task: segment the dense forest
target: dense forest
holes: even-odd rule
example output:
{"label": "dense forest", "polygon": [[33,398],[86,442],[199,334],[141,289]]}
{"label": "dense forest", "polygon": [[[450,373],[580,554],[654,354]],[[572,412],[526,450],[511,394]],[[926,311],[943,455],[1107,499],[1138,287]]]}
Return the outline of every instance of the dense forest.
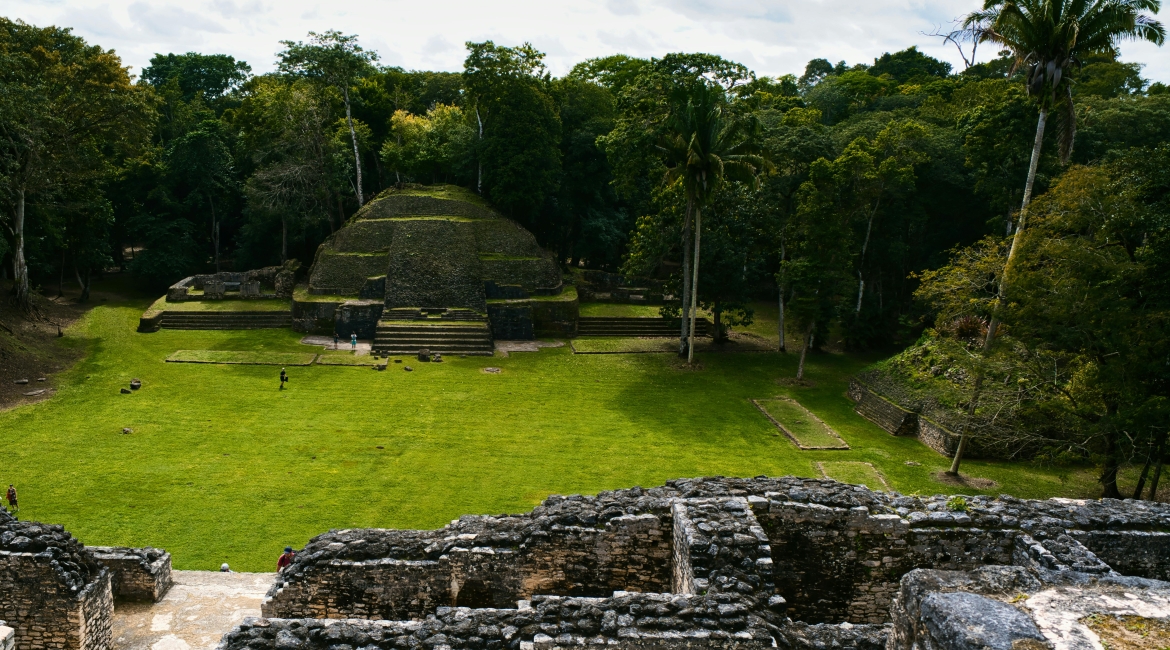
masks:
{"label": "dense forest", "polygon": [[[911,47],[861,64],[811,59],[800,76],[765,77],[716,55],[676,53],[648,59],[618,55],[582,61],[563,77],[551,76],[534,47],[468,42],[463,73],[414,71],[385,66],[353,36],[331,31],[284,43],[273,73],[253,76],[249,64],[224,54],[157,54],[136,80],[114,52],[85,42],[67,29],[0,19],[0,274],[13,280],[14,302],[27,308],[30,293],[70,281],[84,288],[103,270],[120,268],[159,288],[194,272],[256,268],[294,258],[311,262],[318,245],[380,191],[407,183],[454,183],[473,189],[533,232],[567,269],[589,268],[662,279],[676,299],[664,311],[677,316],[693,304],[714,314],[717,334],[751,320],[753,302],[780,301],[782,344],[801,354],[832,337],[853,349],[909,345],[927,381],[943,373],[959,391],[951,406],[970,432],[1032,457],[1105,459],[1105,494],[1115,496],[1117,463],[1165,454],[1170,380],[1170,229],[1170,87],[1141,78],[1141,64],[1118,60],[1117,44],[1124,39],[1164,40],[1153,0],[1089,5],[1069,0],[1051,4],[1067,12],[1037,23],[1029,4],[989,4],[947,37],[970,62],[960,71]],[[994,48],[996,58],[975,64],[970,45]],[[1001,423],[1034,422],[1027,435]]]}

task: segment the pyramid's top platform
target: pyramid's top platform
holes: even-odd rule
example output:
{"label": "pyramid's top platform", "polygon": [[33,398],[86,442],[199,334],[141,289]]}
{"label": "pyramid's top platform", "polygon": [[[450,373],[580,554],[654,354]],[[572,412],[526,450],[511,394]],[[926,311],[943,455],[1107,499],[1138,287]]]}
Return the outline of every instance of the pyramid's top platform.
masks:
{"label": "pyramid's top platform", "polygon": [[553,255],[539,246],[532,234],[515,222],[498,214],[480,197],[463,188],[451,185],[417,186],[385,191],[355,214],[345,226],[327,239],[319,248],[310,275],[310,293],[384,300],[386,308],[468,308],[484,312],[488,290],[505,290],[512,294],[555,294],[561,290],[562,278]]}

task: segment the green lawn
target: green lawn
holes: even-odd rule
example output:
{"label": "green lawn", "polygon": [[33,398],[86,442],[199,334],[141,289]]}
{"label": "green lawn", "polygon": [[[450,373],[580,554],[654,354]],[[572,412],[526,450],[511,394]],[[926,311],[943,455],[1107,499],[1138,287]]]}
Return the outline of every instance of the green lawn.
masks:
{"label": "green lawn", "polygon": [[[290,386],[279,391],[278,369],[270,366],[165,363],[176,350],[212,350],[307,354],[317,350],[297,343],[301,335],[288,330],[134,332],[146,301],[99,306],[69,330],[62,344],[88,346],[87,358],[54,380],[58,393],[48,401],[0,413],[0,431],[6,433],[0,483],[16,483],[22,497],[22,517],[61,524],[86,543],[162,547],[172,551],[176,569],[213,569],[224,561],[243,571],[271,570],[283,545],[299,546],[327,529],[364,526],[437,527],[464,513],[525,512],[550,493],[594,493],[604,489],[658,485],[671,478],[704,475],[819,475],[818,461],[872,462],[893,488],[912,493],[954,492],[932,478],[948,461],[913,439],[895,438],[855,414],[845,394],[847,378],[875,359],[811,353],[806,371],[812,387],[784,387],[775,380],[795,374],[796,354],[697,354],[702,370],[686,370],[672,354],[574,355],[568,346],[502,358],[449,358],[443,363],[390,364],[386,371],[319,365],[290,368]],[[993,491],[1026,496],[1094,496],[1100,492],[1091,470],[968,461],[963,471],[999,482]],[[799,451],[748,400],[792,396],[836,430],[853,449],[843,451]],[[135,376],[144,386],[129,396],[118,392]],[[487,365],[504,369],[499,375],[480,372]]]}
{"label": "green lawn", "polygon": [[679,343],[677,338],[646,338],[624,337],[580,337],[571,341],[572,349],[579,354],[645,353],[660,353],[677,352]]}
{"label": "green lawn", "polygon": [[891,489],[883,476],[872,463],[861,461],[824,461],[819,464],[819,468],[826,477],[842,482],[865,485],[874,490],[886,490]]}
{"label": "green lawn", "polygon": [[660,311],[661,307],[657,305],[643,305],[587,302],[579,304],[579,315],[583,317],[634,317],[657,318],[661,317]]}
{"label": "green lawn", "polygon": [[349,352],[331,353],[323,353],[317,356],[316,363],[320,365],[347,366],[365,366],[370,367],[383,364],[385,360],[369,355],[358,356]]}
{"label": "green lawn", "polygon": [[842,439],[827,425],[794,400],[783,398],[755,400],[756,404],[774,420],[804,448],[849,448]]}

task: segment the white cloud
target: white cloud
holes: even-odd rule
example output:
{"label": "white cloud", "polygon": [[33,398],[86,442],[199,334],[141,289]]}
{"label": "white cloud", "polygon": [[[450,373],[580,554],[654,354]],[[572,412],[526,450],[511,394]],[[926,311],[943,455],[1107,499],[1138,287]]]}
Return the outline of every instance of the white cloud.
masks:
{"label": "white cloud", "polygon": [[[399,0],[351,0],[347,3],[292,0],[103,0],[103,5],[79,0],[6,0],[3,14],[32,23],[71,26],[87,40],[118,51],[127,63],[139,69],[156,53],[195,51],[230,54],[251,64],[255,72],[272,71],[281,40],[304,40],[307,32],[334,29],[358,34],[365,45],[378,51],[385,63],[412,69],[461,70],[464,42],[491,39],[502,44],[532,43],[547,52],[546,63],[553,74],[564,74],[582,59],[620,53],[643,57],[683,51],[707,51],[740,61],[764,75],[800,73],[809,59],[820,57],[833,61],[870,62],[879,55],[913,46],[962,68],[959,54],[936,38],[923,35],[978,7],[980,0],[572,0],[515,0],[500,2],[438,0],[429,4]],[[1121,47],[1125,59],[1145,63],[1144,75],[1154,80],[1170,82],[1170,55],[1152,45],[1127,43]],[[988,47],[982,57],[994,55]]]}

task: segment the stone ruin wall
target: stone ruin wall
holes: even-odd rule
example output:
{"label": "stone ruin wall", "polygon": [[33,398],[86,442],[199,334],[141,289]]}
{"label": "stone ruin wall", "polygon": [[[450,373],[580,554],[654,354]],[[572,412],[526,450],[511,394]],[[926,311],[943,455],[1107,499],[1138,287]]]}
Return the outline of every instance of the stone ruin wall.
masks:
{"label": "stone ruin wall", "polygon": [[13,642],[16,648],[42,650],[105,650],[111,644],[113,600],[109,571],[102,569],[85,584],[70,584],[62,579],[60,568],[53,565],[56,561],[47,553],[15,553],[0,549],[0,619],[13,629]]}
{"label": "stone ruin wall", "polygon": [[93,553],[96,560],[110,571],[113,596],[118,600],[157,602],[163,598],[173,584],[170,554],[163,550],[150,548],[104,547],[86,547]]}
{"label": "stone ruin wall", "polygon": [[171,584],[170,554],[154,549],[87,549],[60,526],[18,521],[0,509],[0,650],[107,650],[111,644],[114,601],[116,584],[131,598],[150,592],[161,596]]}
{"label": "stone ruin wall", "polygon": [[[440,535],[443,531],[340,531],[315,538],[298,557],[297,567],[278,579],[262,607],[265,616],[278,617],[411,619],[424,616],[441,606],[513,607],[516,602],[545,592],[573,596],[606,596],[617,590],[664,592],[670,589],[669,557],[672,551],[668,527],[661,522],[666,513],[633,515],[613,513],[598,529],[596,519],[548,528],[525,527],[514,518],[464,517],[449,528],[477,531]],[[391,548],[399,548],[401,557],[375,557]]]}
{"label": "stone ruin wall", "polygon": [[[327,617],[419,618],[445,607],[491,607],[500,610],[541,594],[604,597],[614,591],[728,596],[752,615],[781,611],[811,631],[818,624],[882,625],[889,622],[889,612],[904,575],[923,568],[968,571],[986,566],[1012,565],[1115,576],[1114,568],[1148,579],[1170,580],[1170,506],[1140,502],[969,497],[964,511],[951,510],[947,497],[908,497],[825,480],[762,477],[754,479],[681,479],[655,489],[602,492],[596,497],[551,497],[526,516],[465,517],[438,531],[337,531],[315,537],[270,592],[262,612],[268,617]],[[626,533],[634,522],[643,523],[641,536]],[[634,566],[613,566],[615,558]]]}

